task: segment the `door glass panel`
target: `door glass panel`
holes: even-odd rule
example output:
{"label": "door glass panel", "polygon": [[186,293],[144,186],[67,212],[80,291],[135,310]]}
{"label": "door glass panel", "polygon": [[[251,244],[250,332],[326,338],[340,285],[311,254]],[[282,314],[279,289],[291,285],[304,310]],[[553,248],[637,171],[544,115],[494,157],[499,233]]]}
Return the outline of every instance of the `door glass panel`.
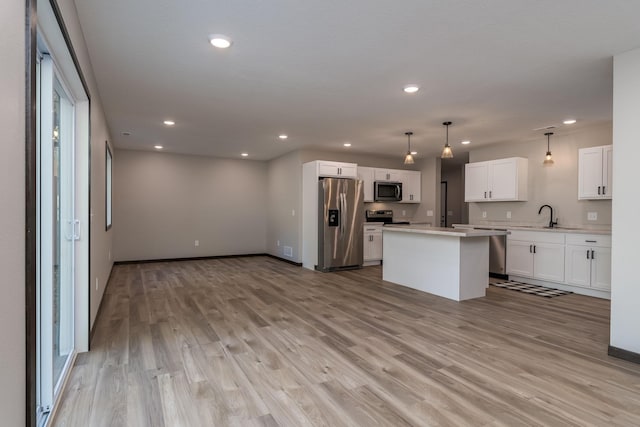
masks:
{"label": "door glass panel", "polygon": [[52,186],[54,204],[53,209],[54,230],[53,255],[53,286],[52,290],[53,302],[53,318],[52,322],[53,330],[53,384],[58,384],[64,367],[73,347],[73,327],[72,323],[73,303],[73,249],[74,233],[73,210],[73,140],[72,136],[73,116],[72,105],[56,80],[53,96],[53,177]]}

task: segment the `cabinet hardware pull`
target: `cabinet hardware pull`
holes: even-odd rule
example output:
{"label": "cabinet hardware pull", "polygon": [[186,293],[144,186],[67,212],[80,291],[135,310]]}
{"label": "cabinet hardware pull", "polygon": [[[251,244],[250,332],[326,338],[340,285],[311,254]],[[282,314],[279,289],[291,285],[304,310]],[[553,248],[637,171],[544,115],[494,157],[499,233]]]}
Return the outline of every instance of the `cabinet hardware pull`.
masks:
{"label": "cabinet hardware pull", "polygon": [[530,245],[529,250],[530,248],[530,253],[533,253],[533,248],[532,250],[533,246],[534,245]]}
{"label": "cabinet hardware pull", "polygon": [[605,186],[602,186],[602,194],[605,195],[606,195],[605,188]]}
{"label": "cabinet hardware pull", "polygon": [[492,198],[492,191],[489,191],[489,198]]}
{"label": "cabinet hardware pull", "polygon": [[487,193],[485,190],[484,195],[485,200],[487,197]]}
{"label": "cabinet hardware pull", "polygon": [[597,240],[585,240],[585,242],[590,243],[597,243]]}
{"label": "cabinet hardware pull", "polygon": [[591,259],[595,259],[595,254],[594,250],[591,250]]}
{"label": "cabinet hardware pull", "polygon": [[535,255],[536,251],[536,245],[533,245],[533,252]]}
{"label": "cabinet hardware pull", "polygon": [[586,258],[589,259],[590,259],[590,250],[587,250],[586,253]]}
{"label": "cabinet hardware pull", "polygon": [[601,193],[601,186],[598,186],[598,195],[602,194]]}

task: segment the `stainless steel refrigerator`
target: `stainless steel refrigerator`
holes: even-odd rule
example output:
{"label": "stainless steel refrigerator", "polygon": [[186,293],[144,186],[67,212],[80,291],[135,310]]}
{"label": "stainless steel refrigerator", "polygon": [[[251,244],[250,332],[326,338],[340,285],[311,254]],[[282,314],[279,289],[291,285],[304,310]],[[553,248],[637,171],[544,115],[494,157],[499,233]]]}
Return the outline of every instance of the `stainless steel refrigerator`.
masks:
{"label": "stainless steel refrigerator", "polygon": [[363,184],[362,180],[332,178],[324,178],[319,181],[319,197],[318,262],[317,269],[321,271],[329,271],[342,269],[359,268],[363,265],[363,238],[364,204]]}

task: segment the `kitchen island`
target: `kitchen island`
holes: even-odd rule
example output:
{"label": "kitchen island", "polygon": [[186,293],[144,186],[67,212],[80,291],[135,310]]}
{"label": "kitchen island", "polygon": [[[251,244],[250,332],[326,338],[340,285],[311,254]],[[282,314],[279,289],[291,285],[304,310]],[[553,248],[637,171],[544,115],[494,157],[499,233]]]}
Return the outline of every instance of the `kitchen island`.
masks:
{"label": "kitchen island", "polygon": [[443,228],[424,225],[388,225],[383,228],[383,251],[384,255],[383,270],[383,280],[458,301],[481,297],[485,296],[489,274],[489,236],[505,235],[509,232],[496,230],[476,230]]}

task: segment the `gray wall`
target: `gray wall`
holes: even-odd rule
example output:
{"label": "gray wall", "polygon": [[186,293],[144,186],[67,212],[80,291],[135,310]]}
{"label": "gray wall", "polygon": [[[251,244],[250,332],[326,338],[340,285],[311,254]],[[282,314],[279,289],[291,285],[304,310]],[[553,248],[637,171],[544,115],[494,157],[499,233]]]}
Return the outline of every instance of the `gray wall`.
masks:
{"label": "gray wall", "polygon": [[[442,167],[441,180],[447,182],[447,212],[443,212],[447,217],[447,225],[466,223],[468,216],[468,211],[466,203],[464,201],[464,165],[457,164],[450,167]],[[443,162],[443,166],[447,163]]]}
{"label": "gray wall", "polygon": [[[266,251],[270,254],[297,262],[301,260],[299,237],[301,233],[301,221],[299,220],[301,212],[302,170],[299,151],[294,151],[268,162],[268,175],[267,230]],[[290,247],[292,252],[291,256],[285,255],[285,247]]]}
{"label": "gray wall", "polygon": [[[596,228],[609,228],[611,224],[611,200],[581,201],[577,200],[578,184],[578,149],[593,146],[608,145],[612,143],[612,132],[611,123],[573,129],[564,127],[551,137],[551,149],[555,164],[549,167],[542,164],[547,146],[543,132],[534,139],[506,144],[498,144],[471,150],[469,160],[473,162],[512,157],[524,157],[529,159],[528,168],[528,202],[505,202],[469,203],[469,223],[476,224],[487,222],[516,224],[521,223],[545,225],[549,221],[548,209],[542,215],[538,215],[538,208],[544,204],[551,204],[561,226],[580,226]],[[598,221],[587,221],[587,212],[598,212]],[[506,218],[506,211],[512,211],[511,221]],[[482,218],[482,211],[487,211],[487,219]]]}
{"label": "gray wall", "polygon": [[612,346],[640,354],[640,311],[638,307],[640,300],[640,287],[638,283],[638,242],[640,238],[640,231],[637,218],[638,194],[636,178],[640,180],[640,169],[637,162],[640,157],[640,127],[638,121],[638,105],[640,101],[640,48],[614,57],[614,97],[613,110],[614,158],[613,179],[615,183],[613,206],[612,252],[611,333],[610,342]]}
{"label": "gray wall", "polygon": [[[139,260],[260,253],[266,252],[267,184],[267,163],[248,160],[234,160],[156,152],[117,150],[114,157],[114,216],[113,227],[115,231],[114,252],[116,261]],[[195,240],[199,240],[199,246],[195,247]]]}
{"label": "gray wall", "polygon": [[2,346],[0,353],[0,411],[3,425],[12,426],[25,425],[25,316],[24,308],[25,294],[25,250],[24,237],[25,233],[24,210],[25,192],[24,184],[25,178],[25,43],[25,2],[21,0],[3,0],[0,16],[0,55],[2,62],[0,69],[0,129],[2,129],[2,140],[0,144],[0,169],[3,178],[0,182],[0,193],[2,197],[2,208],[0,212],[0,264],[2,291],[0,302],[0,342]]}

